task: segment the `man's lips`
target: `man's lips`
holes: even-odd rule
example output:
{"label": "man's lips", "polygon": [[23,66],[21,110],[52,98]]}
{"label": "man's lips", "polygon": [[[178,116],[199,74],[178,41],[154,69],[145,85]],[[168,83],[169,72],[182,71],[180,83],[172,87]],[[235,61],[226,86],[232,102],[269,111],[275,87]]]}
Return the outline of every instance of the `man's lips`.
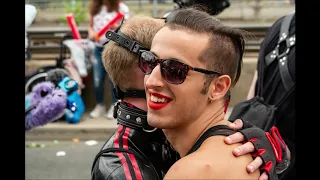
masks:
{"label": "man's lips", "polygon": [[173,100],[173,99],[167,96],[157,93],[153,92],[149,90],[148,91],[149,94],[159,98],[164,98],[168,100],[169,101]]}
{"label": "man's lips", "polygon": [[150,108],[154,110],[158,110],[162,108],[163,108],[169,104],[169,102],[163,103],[158,103],[152,102],[150,99],[148,104]]}
{"label": "man's lips", "polygon": [[158,98],[165,98],[166,100],[167,101],[163,103],[161,102],[158,103],[151,101],[151,98],[149,98],[148,104],[150,108],[154,110],[158,110],[163,108],[168,105],[171,100],[173,99],[171,98],[166,96],[158,93],[152,92],[148,90],[148,92],[149,94]]}

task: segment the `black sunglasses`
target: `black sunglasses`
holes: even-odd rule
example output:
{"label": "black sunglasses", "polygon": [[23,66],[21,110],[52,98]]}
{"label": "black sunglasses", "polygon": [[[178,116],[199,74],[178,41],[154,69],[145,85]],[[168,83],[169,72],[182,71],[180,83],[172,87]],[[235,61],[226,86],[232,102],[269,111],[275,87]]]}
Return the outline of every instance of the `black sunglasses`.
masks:
{"label": "black sunglasses", "polygon": [[186,78],[188,71],[191,70],[206,74],[216,74],[221,75],[221,73],[214,71],[198,68],[192,67],[186,64],[176,60],[172,59],[161,59],[157,57],[152,53],[148,51],[144,50],[140,50],[138,54],[139,58],[139,67],[140,71],[146,75],[147,75],[151,74],[152,70],[159,64],[160,64],[161,74],[164,79],[168,82],[172,84],[180,84],[184,82]]}

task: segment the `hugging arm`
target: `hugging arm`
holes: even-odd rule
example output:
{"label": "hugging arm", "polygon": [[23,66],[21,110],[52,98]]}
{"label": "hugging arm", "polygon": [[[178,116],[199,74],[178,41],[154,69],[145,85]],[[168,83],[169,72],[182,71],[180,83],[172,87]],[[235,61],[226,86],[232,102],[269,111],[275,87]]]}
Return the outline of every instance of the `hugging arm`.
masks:
{"label": "hugging arm", "polygon": [[233,150],[233,154],[236,156],[240,156],[244,154],[251,153],[255,160],[248,165],[246,169],[250,172],[253,171],[259,167],[262,172],[260,179],[278,179],[277,173],[278,175],[287,169],[290,163],[290,152],[287,145],[282,138],[276,127],[274,126],[267,132],[254,125],[249,122],[238,119],[232,123],[229,124],[230,127],[236,130],[240,131],[225,138],[225,143],[230,144],[241,142],[245,142],[244,144],[238,147]]}

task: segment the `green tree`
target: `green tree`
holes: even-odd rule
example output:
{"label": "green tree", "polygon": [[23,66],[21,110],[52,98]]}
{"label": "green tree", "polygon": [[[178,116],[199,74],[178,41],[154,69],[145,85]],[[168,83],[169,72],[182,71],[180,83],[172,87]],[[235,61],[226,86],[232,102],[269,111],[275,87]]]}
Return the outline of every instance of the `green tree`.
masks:
{"label": "green tree", "polygon": [[[70,0],[66,2],[63,2],[65,7],[65,15],[71,13],[74,15],[74,18],[77,25],[78,25],[82,22],[86,20],[87,14],[87,9],[83,7],[83,3],[82,1]],[[60,21],[64,23],[67,23],[67,20],[65,16],[61,17],[59,17]]]}

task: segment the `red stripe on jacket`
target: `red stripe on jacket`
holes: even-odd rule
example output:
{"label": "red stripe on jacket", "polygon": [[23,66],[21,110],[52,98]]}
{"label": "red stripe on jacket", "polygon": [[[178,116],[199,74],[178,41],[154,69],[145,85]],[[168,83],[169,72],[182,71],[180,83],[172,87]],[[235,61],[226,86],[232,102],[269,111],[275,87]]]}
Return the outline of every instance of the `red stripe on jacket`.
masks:
{"label": "red stripe on jacket", "polygon": [[[129,156],[129,158],[133,166],[134,171],[137,178],[137,180],[141,180],[143,179],[141,173],[141,172],[137,163],[135,156],[132,154],[128,154]],[[123,139],[123,143],[124,149],[127,149],[128,151],[128,137],[130,133],[130,128],[126,127]]]}
{"label": "red stripe on jacket", "polygon": [[[117,154],[123,166],[125,175],[127,180],[132,179],[129,169],[128,164],[126,161],[126,160],[123,154],[119,152],[115,152],[115,154]],[[119,138],[123,138],[124,137],[119,137],[120,134],[123,129],[123,126],[121,125],[119,125],[118,129],[115,136],[114,143],[115,148],[119,148]]]}

